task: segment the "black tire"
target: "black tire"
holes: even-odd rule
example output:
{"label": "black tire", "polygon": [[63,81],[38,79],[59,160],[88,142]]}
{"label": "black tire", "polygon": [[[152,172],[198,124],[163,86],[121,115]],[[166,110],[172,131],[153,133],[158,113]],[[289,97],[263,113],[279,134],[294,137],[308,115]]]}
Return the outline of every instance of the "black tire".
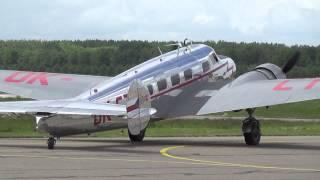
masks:
{"label": "black tire", "polygon": [[146,129],[145,129],[141,131],[140,132],[138,135],[132,135],[129,130],[128,128],[128,135],[130,139],[130,140],[132,143],[137,142],[142,142],[144,138]]}
{"label": "black tire", "polygon": [[260,126],[260,122],[253,117],[249,117],[243,121],[243,124],[242,129],[245,141],[247,145],[258,145],[260,142],[261,135]]}
{"label": "black tire", "polygon": [[261,133],[259,129],[258,128],[254,128],[250,133],[244,133],[244,138],[247,145],[259,145],[261,137]]}
{"label": "black tire", "polygon": [[50,139],[49,137],[47,142],[48,146],[49,151],[50,150],[54,149],[54,144],[55,146],[56,140],[54,138],[50,137]]}

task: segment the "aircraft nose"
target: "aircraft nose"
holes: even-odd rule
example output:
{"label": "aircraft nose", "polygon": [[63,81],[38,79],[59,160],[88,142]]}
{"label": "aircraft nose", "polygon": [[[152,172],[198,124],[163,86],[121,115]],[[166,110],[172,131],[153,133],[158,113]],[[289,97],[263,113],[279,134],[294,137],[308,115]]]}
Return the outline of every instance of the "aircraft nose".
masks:
{"label": "aircraft nose", "polygon": [[228,70],[229,68],[231,72],[232,70],[232,74],[235,74],[236,72],[236,65],[234,61],[232,60],[234,59],[229,58],[228,61]]}

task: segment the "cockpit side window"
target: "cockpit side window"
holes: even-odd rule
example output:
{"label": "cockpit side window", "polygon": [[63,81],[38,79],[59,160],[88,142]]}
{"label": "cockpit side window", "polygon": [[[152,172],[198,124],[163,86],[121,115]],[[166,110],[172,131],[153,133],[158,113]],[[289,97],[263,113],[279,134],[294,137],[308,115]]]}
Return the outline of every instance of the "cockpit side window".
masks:
{"label": "cockpit side window", "polygon": [[220,61],[219,60],[216,54],[217,53],[213,53],[213,56],[216,62]]}
{"label": "cockpit side window", "polygon": [[214,52],[210,54],[209,57],[213,64],[214,64],[219,61],[217,56]]}

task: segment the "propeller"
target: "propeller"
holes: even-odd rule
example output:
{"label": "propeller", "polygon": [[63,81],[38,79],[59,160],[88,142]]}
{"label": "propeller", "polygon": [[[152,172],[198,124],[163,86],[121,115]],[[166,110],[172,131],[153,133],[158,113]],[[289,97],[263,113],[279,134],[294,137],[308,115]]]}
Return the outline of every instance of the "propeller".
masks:
{"label": "propeller", "polygon": [[293,56],[289,59],[288,60],[284,66],[283,65],[282,70],[285,74],[287,73],[293,68],[299,59],[300,57],[300,52],[298,51],[296,51]]}

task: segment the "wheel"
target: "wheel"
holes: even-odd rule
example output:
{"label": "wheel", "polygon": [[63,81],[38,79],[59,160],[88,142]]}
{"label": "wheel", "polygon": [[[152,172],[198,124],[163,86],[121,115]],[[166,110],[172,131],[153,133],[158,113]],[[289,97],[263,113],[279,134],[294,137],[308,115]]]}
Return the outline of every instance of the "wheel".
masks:
{"label": "wheel", "polygon": [[54,146],[56,142],[56,141],[54,137],[49,137],[47,143],[48,145],[48,149],[52,150],[53,148],[54,150]]}
{"label": "wheel", "polygon": [[259,130],[258,129],[254,129],[249,133],[244,133],[244,138],[247,145],[258,145],[260,142],[261,134]]}
{"label": "wheel", "polygon": [[144,138],[146,129],[145,129],[141,131],[140,132],[138,135],[132,135],[129,130],[128,128],[128,135],[130,139],[130,140],[132,143],[137,142],[142,142]]}
{"label": "wheel", "polygon": [[261,136],[260,125],[259,121],[254,118],[251,117],[244,120],[242,129],[243,131],[244,138],[247,145],[258,145],[260,142]]}

